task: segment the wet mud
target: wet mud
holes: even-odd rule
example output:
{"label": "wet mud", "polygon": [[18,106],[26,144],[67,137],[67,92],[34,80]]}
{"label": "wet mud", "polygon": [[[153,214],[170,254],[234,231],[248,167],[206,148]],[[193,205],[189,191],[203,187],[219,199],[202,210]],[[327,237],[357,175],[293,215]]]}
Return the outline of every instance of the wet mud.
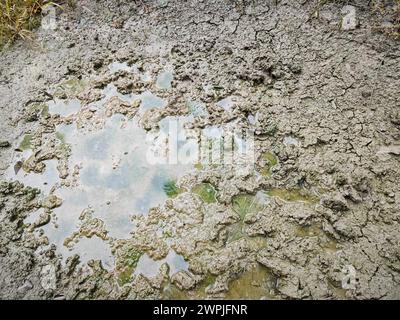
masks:
{"label": "wet mud", "polygon": [[[0,298],[33,299],[396,299],[400,297],[400,236],[399,232],[400,126],[399,101],[400,73],[400,48],[397,41],[371,28],[374,17],[363,0],[350,7],[332,3],[320,8],[316,16],[313,0],[302,4],[292,1],[185,1],[147,1],[147,6],[87,0],[75,9],[57,13],[57,30],[38,29],[34,46],[21,42],[0,56],[1,137],[0,150]],[[241,136],[242,132],[251,132],[252,155],[245,153],[250,136]],[[192,157],[187,157],[198,144],[201,150]]]}

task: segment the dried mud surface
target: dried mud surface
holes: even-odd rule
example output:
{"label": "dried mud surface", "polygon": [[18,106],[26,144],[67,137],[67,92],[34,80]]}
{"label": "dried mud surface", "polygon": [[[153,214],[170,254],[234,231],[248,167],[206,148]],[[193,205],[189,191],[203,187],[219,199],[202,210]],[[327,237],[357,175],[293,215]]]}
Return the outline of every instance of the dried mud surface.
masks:
{"label": "dried mud surface", "polygon": [[[342,5],[333,4],[322,7],[316,19],[314,1],[253,1],[245,4],[228,1],[163,1],[124,5],[114,1],[93,1],[85,0],[75,9],[57,13],[57,30],[38,30],[36,43],[19,43],[0,56],[1,137],[0,164],[0,299],[115,299],[200,298],[309,299],[400,299],[400,162],[400,47],[396,41],[371,29],[372,17],[365,1],[355,1],[358,26],[355,30],[340,30]],[[117,114],[126,120],[137,116],[140,126],[149,131],[157,129],[160,120],[168,116],[184,116],[188,114],[187,100],[203,102],[207,112],[191,125],[198,128],[254,118],[256,145],[256,171],[237,172],[225,167],[201,168],[179,179],[180,192],[143,215],[132,212],[134,230],[127,238],[112,235],[105,222],[89,209],[77,213],[79,222],[61,245],[53,243],[44,228],[57,223],[56,211],[66,207],[68,201],[56,194],[57,187],[79,185],[80,168],[69,165],[73,152],[57,133],[58,126],[74,123],[82,133],[100,130]],[[104,106],[104,115],[90,105],[102,99],[105,87],[112,83],[121,94],[152,92],[167,102],[166,107],[139,114],[137,104],[113,97]],[[62,256],[60,246],[68,247],[85,238],[102,240],[109,248],[114,265],[110,269],[97,259],[85,260],[78,255]],[[57,182],[39,190],[9,178],[7,171],[11,169],[45,175],[52,160],[56,162]],[[55,99],[78,99],[81,107],[75,114],[60,116],[42,109]],[[171,88],[166,91],[158,88],[154,80],[167,67],[174,73]],[[154,81],[145,81],[138,74],[121,70],[110,73],[109,65],[117,61],[149,75]],[[161,261],[158,271],[150,277],[134,270],[147,260]],[[233,112],[226,112],[216,103],[229,96],[239,97]],[[22,154],[24,147],[32,149],[29,158],[16,164],[16,154]],[[174,273],[172,266],[177,259],[186,266]],[[41,213],[28,223],[26,219],[36,212]]]}

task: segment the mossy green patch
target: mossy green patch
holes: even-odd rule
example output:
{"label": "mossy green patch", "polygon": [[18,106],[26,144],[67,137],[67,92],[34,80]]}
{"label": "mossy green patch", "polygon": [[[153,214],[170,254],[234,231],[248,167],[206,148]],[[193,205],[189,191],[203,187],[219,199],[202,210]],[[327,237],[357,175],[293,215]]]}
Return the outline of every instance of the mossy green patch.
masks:
{"label": "mossy green patch", "polygon": [[260,172],[262,176],[267,177],[271,176],[271,172],[272,168],[278,164],[278,159],[275,154],[274,154],[270,152],[267,152],[262,155],[262,159],[265,164],[261,169]]}
{"label": "mossy green patch", "polygon": [[307,191],[303,189],[294,189],[292,190],[276,188],[268,191],[267,190],[267,194],[271,197],[276,197],[282,200],[289,202],[297,202],[316,203],[319,201],[319,197],[310,193]]}
{"label": "mossy green patch", "polygon": [[115,254],[116,258],[116,268],[115,268],[117,275],[118,282],[121,286],[127,283],[132,280],[132,276],[135,269],[139,260],[143,253],[139,250],[132,244],[128,242],[126,242],[116,250]]}
{"label": "mossy green patch", "polygon": [[302,238],[311,237],[318,237],[319,246],[325,250],[325,251],[336,252],[338,249],[338,244],[337,240],[333,238],[324,231],[321,223],[317,223],[307,226],[297,226],[295,235],[298,237]]}
{"label": "mossy green patch", "polygon": [[246,194],[242,194],[234,197],[233,196],[232,203],[232,207],[234,211],[238,214],[241,220],[243,220],[247,214],[254,214],[262,210],[263,209],[263,205],[259,203],[257,199],[254,195]]}
{"label": "mossy green patch", "polygon": [[65,143],[65,136],[64,134],[60,132],[56,132],[56,136],[58,140],[59,139],[64,145]]}
{"label": "mossy green patch", "polygon": [[212,184],[208,183],[202,183],[197,185],[192,188],[192,192],[196,194],[206,203],[213,203],[217,202],[216,194],[217,194],[216,190]]}
{"label": "mossy green patch", "polygon": [[228,235],[226,242],[229,243],[239,240],[245,237],[247,237],[247,235],[243,230],[243,222],[241,221],[236,223],[235,223],[227,227]]}
{"label": "mossy green patch", "polygon": [[176,181],[172,180],[169,180],[163,184],[163,189],[166,195],[170,198],[174,198],[178,195],[184,191],[181,187],[180,189],[176,184]]}

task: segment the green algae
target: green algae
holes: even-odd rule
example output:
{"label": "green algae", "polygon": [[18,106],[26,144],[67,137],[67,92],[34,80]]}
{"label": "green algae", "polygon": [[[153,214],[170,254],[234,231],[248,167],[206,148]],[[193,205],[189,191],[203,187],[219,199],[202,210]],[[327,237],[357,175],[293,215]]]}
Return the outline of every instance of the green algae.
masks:
{"label": "green algae", "polygon": [[319,197],[310,193],[307,191],[303,189],[294,189],[290,190],[286,189],[276,188],[268,191],[267,190],[267,195],[271,197],[275,197],[288,202],[303,202],[307,203],[314,204],[319,202]]}
{"label": "green algae", "polygon": [[199,299],[203,299],[207,298],[206,289],[210,286],[215,283],[216,276],[211,274],[207,274],[207,276],[194,288],[190,290],[181,290],[175,285],[169,282],[166,285],[163,289],[163,299],[170,300],[176,300]]}
{"label": "green algae", "polygon": [[266,298],[273,299],[275,291],[276,285],[276,280],[275,278],[266,267],[258,264],[257,266],[251,269],[244,272],[236,279],[232,281],[229,285],[229,289],[226,294],[224,298],[229,300],[236,299],[257,299]]}
{"label": "green algae", "polygon": [[235,223],[227,227],[228,235],[226,242],[229,243],[236,241],[237,241],[243,238],[248,237],[248,235],[244,232],[243,227],[243,222],[241,221],[237,223]]}
{"label": "green algae", "polygon": [[122,286],[132,280],[132,277],[137,265],[139,260],[143,253],[130,243],[126,241],[122,246],[115,250],[116,261],[115,272],[116,270],[118,284]]}
{"label": "green algae", "polygon": [[267,152],[263,154],[262,157],[263,162],[265,162],[265,165],[262,167],[260,172],[262,176],[266,177],[270,177],[272,173],[271,171],[273,167],[277,165],[278,163],[278,159],[275,154],[274,154],[270,152]]}
{"label": "green algae", "polygon": [[309,226],[298,226],[295,233],[296,237],[304,238],[313,237],[318,237],[319,246],[323,249],[328,252],[335,252],[339,250],[338,246],[338,242],[330,236],[326,234],[322,227],[321,223],[315,223]]}
{"label": "green algae", "polygon": [[193,187],[192,190],[193,193],[198,195],[205,203],[213,203],[217,202],[216,194],[217,194],[216,190],[212,184],[208,183],[202,183]]}
{"label": "green algae", "polygon": [[19,146],[19,149],[23,151],[30,149],[31,149],[31,145],[33,136],[30,134],[26,134],[21,142]]}
{"label": "green algae", "polygon": [[174,198],[184,191],[184,189],[180,188],[176,185],[176,181],[172,180],[169,180],[163,184],[163,189],[166,195],[170,198]]}
{"label": "green algae", "polygon": [[200,171],[203,170],[204,166],[200,163],[196,163],[194,166],[195,169]]}
{"label": "green algae", "polygon": [[64,145],[66,143],[65,136],[64,134],[60,132],[56,132],[56,136],[58,140],[59,139]]}

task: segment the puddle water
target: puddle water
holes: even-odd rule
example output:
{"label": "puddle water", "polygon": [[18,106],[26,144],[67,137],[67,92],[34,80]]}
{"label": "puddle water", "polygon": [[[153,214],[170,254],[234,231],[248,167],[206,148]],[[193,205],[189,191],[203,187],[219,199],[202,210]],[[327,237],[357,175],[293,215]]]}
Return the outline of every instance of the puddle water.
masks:
{"label": "puddle water", "polygon": [[[62,206],[54,209],[55,218],[42,228],[52,244],[56,244],[59,251],[65,259],[75,253],[79,253],[84,261],[91,259],[101,259],[105,266],[113,265],[109,245],[98,237],[87,238],[78,236],[69,249],[64,244],[65,239],[77,231],[80,224],[79,217],[84,210],[89,208],[93,210],[93,218],[100,218],[104,223],[109,237],[121,239],[128,238],[133,229],[131,214],[146,214],[150,208],[163,204],[168,197],[164,186],[171,181],[176,181],[194,167],[168,163],[165,159],[159,163],[149,163],[148,151],[158,149],[157,143],[163,143],[162,137],[154,140],[154,136],[161,133],[147,134],[138,124],[138,118],[128,120],[122,115],[117,114],[105,119],[104,128],[91,131],[77,129],[76,123],[57,125],[56,136],[71,148],[71,155],[68,159],[70,178],[74,168],[80,168],[77,183],[70,186],[57,186],[53,193],[64,201]],[[24,139],[23,147],[26,151],[19,153],[16,162],[22,165],[17,169],[10,167],[6,175],[12,180],[19,180],[26,185],[39,188],[47,195],[60,180],[56,160],[45,161],[46,168],[42,174],[28,173],[23,171],[22,164],[31,154],[29,137]],[[88,106],[95,107],[104,116],[103,105],[112,97],[118,96],[123,101],[132,102],[139,97],[142,101],[141,108],[145,110],[166,106],[166,102],[149,92],[138,95],[123,95],[117,92],[115,86],[109,84],[103,91],[105,98]],[[64,116],[75,113],[81,105],[75,101],[66,102],[61,99],[49,104],[50,112],[56,112]],[[160,123],[161,131],[167,130],[167,118]],[[186,139],[181,126],[179,127],[181,139]],[[171,263],[174,257],[170,255]]]}
{"label": "puddle water", "polygon": [[73,78],[70,79],[62,82],[57,88],[53,94],[56,97],[73,97],[80,93],[81,92],[88,86],[88,82],[84,80],[73,77]]}
{"label": "puddle water", "polygon": [[148,110],[155,108],[164,108],[167,106],[167,102],[164,100],[151,93],[150,91],[146,91],[139,96],[141,103],[139,111],[141,113],[143,113]]}
{"label": "puddle water", "polygon": [[180,271],[188,271],[188,264],[181,255],[176,254],[174,250],[170,250],[168,254],[164,259],[158,260],[154,260],[150,258],[147,254],[142,255],[139,260],[136,267],[134,274],[141,274],[146,277],[151,278],[156,276],[162,264],[167,263],[169,267],[169,275],[171,276],[176,273]]}
{"label": "puddle water", "polygon": [[69,160],[71,168],[77,165],[81,167],[79,175],[79,186],[72,188],[64,188],[57,190],[56,194],[60,191],[60,198],[67,197],[72,201],[65,201],[65,205],[57,209],[61,211],[68,210],[68,205],[72,202],[77,206],[81,201],[73,201],[74,197],[81,199],[84,194],[79,210],[75,209],[80,213],[84,208],[89,206],[94,209],[96,216],[104,220],[111,237],[126,238],[133,226],[129,223],[131,214],[146,214],[150,208],[163,203],[167,198],[164,187],[167,182],[172,180],[176,181],[190,169],[190,167],[162,164],[149,164],[147,154],[152,142],[144,130],[137,125],[136,118],[126,122],[122,116],[114,115],[107,122],[104,129],[94,132],[81,132],[71,125],[57,128],[63,134],[67,143],[71,145],[72,154]]}
{"label": "puddle water", "polygon": [[[89,258],[101,258],[102,262],[110,264],[108,244],[104,244],[108,250],[98,249],[97,244],[102,240],[90,241],[97,248],[93,252],[80,243],[88,240],[81,237],[78,243],[73,245],[72,251],[64,246],[64,239],[76,231],[79,223],[79,216],[84,209],[91,208],[94,212],[92,217],[101,219],[104,223],[110,237],[121,239],[129,237],[134,227],[131,221],[131,214],[146,214],[150,208],[160,205],[168,198],[164,188],[165,184],[169,181],[176,181],[192,168],[188,166],[160,164],[149,164],[146,157],[147,151],[150,146],[145,131],[139,127],[135,118],[127,121],[121,115],[115,115],[108,119],[103,129],[93,132],[82,132],[73,125],[61,125],[56,129],[63,135],[65,140],[71,147],[72,153],[69,160],[69,167],[80,166],[78,186],[68,187],[62,186],[53,193],[63,200],[63,205],[55,209],[56,218],[56,226],[50,223],[44,227],[45,233],[49,238],[51,242],[56,244],[64,256],[71,255],[74,251],[84,254]],[[168,261],[174,262],[174,256],[169,255]],[[105,256],[100,256],[103,251]]]}
{"label": "puddle water", "polygon": [[299,237],[303,238],[310,237],[318,237],[319,242],[319,246],[326,252],[335,252],[339,250],[339,243],[325,232],[321,224],[317,223],[309,226],[298,226],[296,232],[296,236]]}
{"label": "puddle water", "polygon": [[[277,278],[270,273],[268,269],[260,265],[258,265],[244,272],[238,276],[238,278],[230,282],[228,286],[228,291],[224,294],[223,298],[228,300],[247,299],[275,299],[277,282]],[[210,275],[207,278],[197,285],[194,289],[186,291],[181,290],[174,285],[169,283],[164,289],[163,296],[164,299],[180,300],[191,299],[207,299],[207,288],[212,287],[216,281],[216,276]]]}
{"label": "puddle water", "polygon": [[15,165],[8,168],[5,173],[5,178],[12,180],[17,180],[21,182],[25,185],[35,187],[41,190],[44,194],[48,194],[53,186],[59,181],[57,166],[57,160],[48,160],[43,162],[46,166],[43,173],[28,173],[23,170],[22,164],[25,160],[29,158],[31,152],[22,152],[15,160]]}
{"label": "puddle water", "polygon": [[122,62],[124,63],[119,62],[115,61],[117,62],[112,62],[108,67],[109,70],[112,74],[121,71],[132,72],[136,71],[136,68],[129,66],[128,66],[127,62]]}
{"label": "puddle water", "polygon": [[173,74],[171,71],[164,71],[166,72],[162,72],[157,78],[156,82],[156,86],[160,89],[168,90],[172,88]]}
{"label": "puddle water", "polygon": [[260,174],[264,177],[270,177],[272,174],[272,168],[278,164],[278,159],[275,154],[274,154],[270,152],[267,152],[263,154],[262,157],[261,162],[262,160],[262,166],[259,171],[260,171]]}
{"label": "puddle water", "polygon": [[20,143],[18,148],[23,151],[25,151],[31,149],[31,145],[32,135],[30,134],[26,134],[23,138],[21,142]]}
{"label": "puddle water", "polygon": [[213,203],[217,202],[216,195],[216,191],[213,185],[212,185],[208,183],[202,183],[193,187],[192,192],[196,194],[206,203]]}
{"label": "puddle water", "polygon": [[81,238],[77,244],[69,251],[69,255],[78,254],[82,263],[86,263],[91,260],[102,260],[102,265],[105,269],[109,270],[113,270],[115,261],[114,257],[108,244],[101,239],[95,236],[89,238]]}
{"label": "puddle water", "polygon": [[274,294],[276,286],[276,280],[274,276],[269,272],[267,268],[257,265],[256,267],[244,272],[238,279],[232,281],[229,285],[229,289],[226,295],[225,294],[225,299],[233,300],[236,299],[269,299],[274,298]]}
{"label": "puddle water", "polygon": [[249,114],[247,118],[248,122],[252,125],[253,125],[253,126],[257,124],[259,115],[257,112],[255,115]]}

